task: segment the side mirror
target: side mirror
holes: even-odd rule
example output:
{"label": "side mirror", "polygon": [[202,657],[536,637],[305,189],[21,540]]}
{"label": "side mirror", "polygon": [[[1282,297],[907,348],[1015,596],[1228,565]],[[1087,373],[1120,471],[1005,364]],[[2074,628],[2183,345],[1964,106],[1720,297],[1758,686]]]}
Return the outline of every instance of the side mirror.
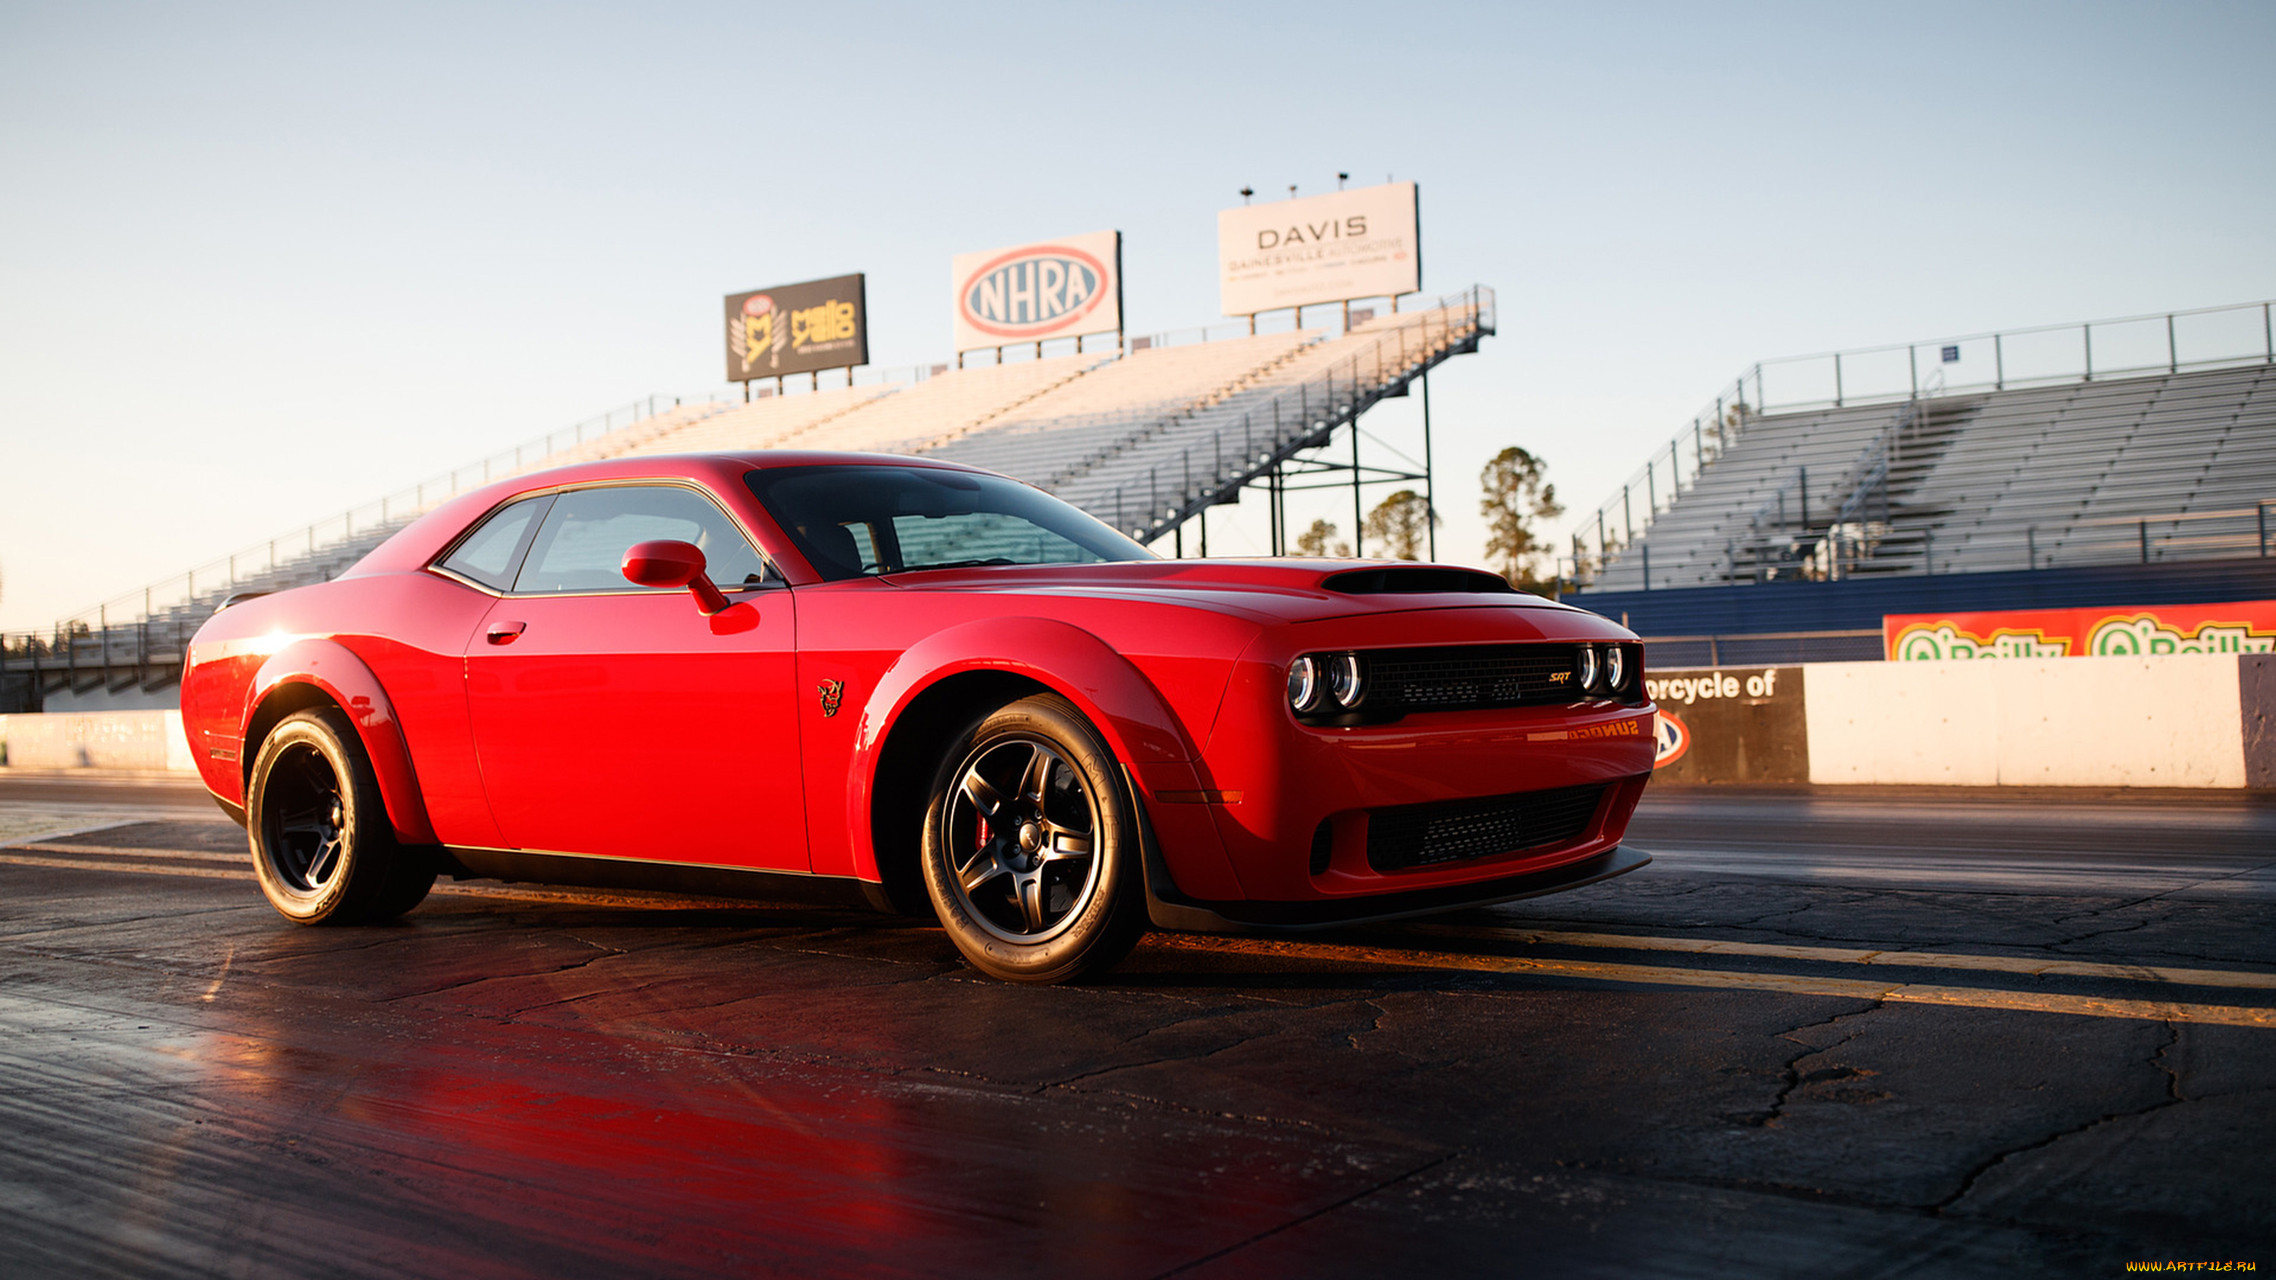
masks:
{"label": "side mirror", "polygon": [[703,613],[710,615],[724,611],[730,602],[705,575],[706,560],[702,551],[690,543],[673,540],[657,540],[635,544],[625,552],[620,568],[625,578],[638,586],[663,589],[685,587],[695,598]]}

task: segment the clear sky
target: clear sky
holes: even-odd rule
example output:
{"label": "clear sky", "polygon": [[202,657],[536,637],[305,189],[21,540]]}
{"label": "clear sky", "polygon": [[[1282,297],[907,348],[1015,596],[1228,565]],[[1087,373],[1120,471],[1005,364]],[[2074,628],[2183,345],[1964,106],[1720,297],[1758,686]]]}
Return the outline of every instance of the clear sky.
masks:
{"label": "clear sky", "polygon": [[[1477,470],[1506,443],[1541,453],[1569,506],[1593,507],[1744,365],[1783,354],[2276,296],[2276,5],[1937,4],[1823,6],[1298,4],[141,5],[0,1],[0,629],[25,629],[642,395],[720,390],[719,296],[736,289],[865,270],[877,364],[947,359],[952,253],[1112,226],[1124,231],[1129,326],[1140,334],[1216,321],[1214,215],[1238,190],[1324,192],[1338,170],[1421,183],[1427,290],[1488,283],[1500,294],[1500,335],[1434,376],[1444,559],[1478,560]],[[1415,449],[1411,403],[1371,414],[1369,431]],[[1261,539],[1253,500],[1212,544],[1222,554]]]}

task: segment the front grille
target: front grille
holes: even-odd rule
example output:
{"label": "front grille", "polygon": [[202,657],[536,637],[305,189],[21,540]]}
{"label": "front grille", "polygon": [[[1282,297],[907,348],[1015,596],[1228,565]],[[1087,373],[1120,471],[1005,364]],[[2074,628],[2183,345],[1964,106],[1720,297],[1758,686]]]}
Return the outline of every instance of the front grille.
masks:
{"label": "front grille", "polygon": [[1543,644],[1458,646],[1367,651],[1365,657],[1368,682],[1366,709],[1384,714],[1569,704],[1584,697],[1577,680],[1575,644]]}
{"label": "front grille", "polygon": [[1367,842],[1368,862],[1375,871],[1387,872],[1470,859],[1565,842],[1581,836],[1591,824],[1606,788],[1604,784],[1590,784],[1485,798],[1378,809],[1369,814]]}

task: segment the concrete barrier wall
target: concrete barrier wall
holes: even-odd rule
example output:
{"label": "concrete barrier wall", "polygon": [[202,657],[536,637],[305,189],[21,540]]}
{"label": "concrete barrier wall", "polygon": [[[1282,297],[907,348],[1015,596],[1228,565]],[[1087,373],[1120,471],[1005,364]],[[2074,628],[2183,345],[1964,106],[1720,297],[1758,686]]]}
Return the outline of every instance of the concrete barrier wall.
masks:
{"label": "concrete barrier wall", "polygon": [[1803,780],[1816,784],[2240,788],[2276,789],[2276,655],[2174,655],[2134,657],[1823,663],[1779,670],[1773,686],[1764,667],[1650,671],[1651,689],[1662,708],[1660,778],[1673,784]]}
{"label": "concrete barrier wall", "polygon": [[178,710],[142,710],[101,712],[0,715],[0,763],[16,768],[62,769],[83,768],[126,771],[195,772],[195,767]]}
{"label": "concrete barrier wall", "polygon": [[[1969,786],[2276,788],[2276,654],[1828,663],[1797,667],[1666,670],[1647,673],[1669,722],[1661,726],[1662,779],[1674,783],[1787,782]],[[22,768],[195,772],[178,710],[0,715],[0,764]]]}
{"label": "concrete barrier wall", "polygon": [[1806,674],[1810,781],[1814,783],[2238,788],[2247,785],[2238,659],[2222,655],[1847,663],[1811,665]]}

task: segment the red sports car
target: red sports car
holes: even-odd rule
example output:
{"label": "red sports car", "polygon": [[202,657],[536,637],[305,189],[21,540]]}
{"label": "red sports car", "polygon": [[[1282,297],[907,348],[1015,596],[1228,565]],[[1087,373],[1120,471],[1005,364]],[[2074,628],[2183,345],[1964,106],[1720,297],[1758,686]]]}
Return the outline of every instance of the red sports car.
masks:
{"label": "red sports car", "polygon": [[1636,636],[1598,616],[1521,593],[1483,571],[1392,562],[1165,560],[1066,503],[1000,475],[932,461],[857,454],[756,453],[619,459],[522,476],[455,498],[406,527],[337,580],[234,603],[205,624],[191,645],[182,685],[184,721],[206,785],[248,832],[261,887],[280,913],[306,924],[380,921],[415,907],[438,875],[659,888],[767,899],[850,898],[884,910],[935,915],[972,966],[1006,980],[1059,981],[1113,965],[1145,930],[1302,929],[1440,911],[1573,888],[1628,872],[1649,859],[1618,843],[1653,766],[1654,725]]}

